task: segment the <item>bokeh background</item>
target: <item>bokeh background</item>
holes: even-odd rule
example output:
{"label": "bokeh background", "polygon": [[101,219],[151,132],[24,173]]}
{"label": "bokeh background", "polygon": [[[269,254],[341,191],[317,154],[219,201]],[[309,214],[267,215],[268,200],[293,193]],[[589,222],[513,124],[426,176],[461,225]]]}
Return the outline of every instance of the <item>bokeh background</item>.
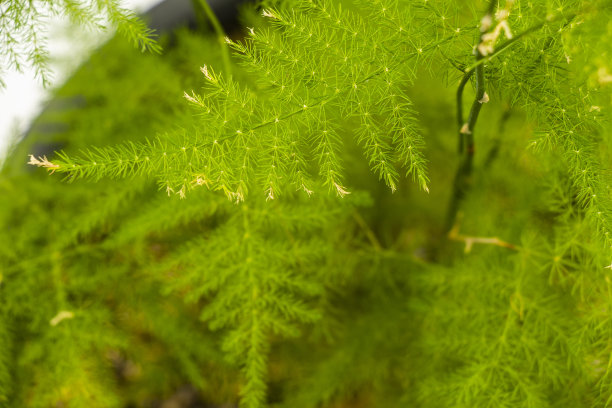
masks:
{"label": "bokeh background", "polygon": [[[0,89],[0,164],[3,163],[11,144],[27,132],[34,118],[38,116],[53,93],[54,89],[60,86],[80,65],[97,48],[113,36],[113,32],[90,31],[72,26],[67,20],[59,18],[48,18],[46,25],[40,29],[49,32],[49,41],[48,46],[51,57],[51,69],[53,73],[53,79],[51,87],[45,89],[40,80],[36,77],[33,69],[24,68],[23,72],[8,70],[3,74],[6,85],[6,89]],[[163,1],[161,0],[124,0],[124,6],[143,14]],[[176,6],[182,1],[173,0]]]}

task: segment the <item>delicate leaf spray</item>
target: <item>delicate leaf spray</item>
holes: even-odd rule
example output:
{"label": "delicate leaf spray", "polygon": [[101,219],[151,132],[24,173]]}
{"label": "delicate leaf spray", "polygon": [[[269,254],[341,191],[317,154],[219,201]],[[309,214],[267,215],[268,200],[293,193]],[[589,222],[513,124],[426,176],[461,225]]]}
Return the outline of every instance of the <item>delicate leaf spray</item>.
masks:
{"label": "delicate leaf spray", "polygon": [[[195,116],[149,104],[151,83],[143,83],[142,99],[114,99],[114,90],[95,88],[93,101],[113,100],[104,109],[122,120],[115,103],[130,117],[110,132],[114,145],[77,144],[84,129],[95,135],[109,134],[97,110],[72,119],[72,144],[53,156],[29,155],[29,163],[53,173],[52,179],[30,174],[7,180],[1,187],[9,199],[0,208],[1,219],[14,236],[3,237],[1,291],[6,300],[0,318],[0,382],[5,401],[33,401],[32,406],[146,406],[141,394],[165,399],[186,382],[205,402],[253,407],[608,407],[612,401],[612,264],[610,165],[611,0],[526,1],[384,0],[363,1],[287,0],[265,2],[245,16],[244,38],[228,37],[214,21],[215,39],[194,41],[192,50],[207,51],[188,71],[200,76],[172,89],[171,107],[180,106],[181,93]],[[134,73],[137,83],[159,73],[157,59],[150,71]],[[105,183],[55,183],[59,173],[68,181],[84,179]],[[8,356],[11,346],[17,350],[19,365]],[[32,293],[41,293],[38,308],[31,304]],[[160,119],[157,135],[150,126],[151,118]],[[161,193],[151,188],[147,180],[155,180]]]}

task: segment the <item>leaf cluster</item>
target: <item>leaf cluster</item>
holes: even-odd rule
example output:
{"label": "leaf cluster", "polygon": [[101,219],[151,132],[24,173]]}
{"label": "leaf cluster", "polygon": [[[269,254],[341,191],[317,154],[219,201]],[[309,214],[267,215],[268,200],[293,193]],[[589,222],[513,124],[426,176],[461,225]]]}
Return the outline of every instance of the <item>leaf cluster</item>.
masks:
{"label": "leaf cluster", "polygon": [[[288,0],[262,2],[259,16],[249,16],[244,38],[224,40],[235,52],[230,74],[216,65],[221,58],[213,40],[182,33],[165,66],[157,56],[133,56],[123,45],[111,50],[132,63],[126,73],[104,54],[59,94],[84,93],[87,105],[68,114],[50,113],[71,126],[57,137],[68,145],[56,157],[32,156],[30,162],[75,182],[69,185],[9,166],[1,186],[8,199],[0,206],[2,286],[0,349],[0,396],[27,406],[145,406],[171,398],[187,382],[206,403],[285,407],[606,407],[612,404],[610,291],[609,190],[610,96],[607,60],[596,57],[609,55],[610,1],[509,1],[505,2]],[[467,134],[452,113],[472,97],[481,114]],[[445,204],[459,191],[451,232],[444,230]],[[171,102],[203,80],[203,91],[183,94],[194,111]],[[469,135],[477,149],[457,157],[457,133],[463,147]],[[151,104],[151,90],[164,79],[164,97]],[[26,140],[17,153],[32,151],[36,143]],[[468,174],[460,191],[456,187],[458,174]],[[202,63],[201,78],[188,66]],[[166,194],[156,193],[151,178]],[[461,82],[459,105],[453,106]]]}
{"label": "leaf cluster", "polygon": [[3,88],[2,73],[9,69],[21,72],[26,66],[31,66],[44,85],[48,85],[50,80],[49,63],[49,55],[47,45],[48,39],[44,28],[46,20],[50,17],[65,17],[75,24],[89,28],[104,30],[111,27],[143,51],[150,51],[158,53],[161,49],[155,40],[155,33],[132,11],[122,7],[118,0],[38,0],[34,1],[12,0],[6,0],[0,6],[0,62],[0,84]]}

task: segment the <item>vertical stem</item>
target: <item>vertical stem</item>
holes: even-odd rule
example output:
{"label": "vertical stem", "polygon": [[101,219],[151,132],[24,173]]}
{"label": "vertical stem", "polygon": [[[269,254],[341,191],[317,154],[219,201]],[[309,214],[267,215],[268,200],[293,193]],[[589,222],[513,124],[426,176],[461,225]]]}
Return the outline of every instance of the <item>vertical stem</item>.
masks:
{"label": "vertical stem", "polygon": [[245,323],[250,325],[248,341],[244,350],[246,358],[244,362],[243,374],[245,379],[245,383],[240,393],[242,398],[240,406],[251,407],[262,407],[266,396],[267,388],[265,380],[267,373],[267,346],[263,317],[263,312],[260,308],[260,302],[261,290],[264,289],[261,279],[257,276],[253,262],[254,251],[251,234],[251,210],[245,203],[242,207],[243,219],[243,229],[244,233],[242,243],[246,257],[244,261],[246,275],[242,277],[247,279],[251,288],[250,298],[244,306],[244,315]]}
{"label": "vertical stem", "polygon": [[[466,159],[468,159],[471,167],[471,165],[474,153],[474,139],[473,132],[481,109],[483,104],[483,99],[485,94],[484,73],[484,65],[480,65],[475,68],[476,84],[476,94],[469,115],[465,131],[466,141]],[[482,58],[479,52],[476,59]]]}
{"label": "vertical stem", "polygon": [[462,97],[465,86],[473,74],[475,70],[466,71],[458,87],[457,92],[456,100],[457,108],[457,117],[459,133],[458,142],[458,150],[459,154],[463,154],[463,146],[464,144],[463,135],[460,131],[464,123],[463,112],[463,108]]}
{"label": "vertical stem", "polygon": [[229,50],[225,41],[225,37],[226,35],[220,23],[215,14],[206,0],[197,0],[204,11],[216,34],[221,49],[222,59],[224,68],[224,72],[228,78],[231,74],[231,66]]}
{"label": "vertical stem", "polygon": [[[445,232],[451,231],[458,213],[460,204],[470,186],[473,167],[473,160],[475,149],[474,137],[473,133],[483,104],[487,101],[485,94],[485,89],[484,66],[481,61],[484,57],[477,46],[474,51],[475,55],[476,65],[473,69],[469,69],[465,74],[457,90],[457,111],[459,131],[459,152],[463,157],[455,175],[452,194],[447,213],[447,217],[445,225]],[[470,110],[467,122],[463,122],[462,94],[465,86],[473,74],[475,75],[476,94]],[[497,0],[490,0],[486,16],[481,20],[481,32],[478,46],[484,41],[485,36],[489,31],[492,25],[493,19],[493,13]]]}

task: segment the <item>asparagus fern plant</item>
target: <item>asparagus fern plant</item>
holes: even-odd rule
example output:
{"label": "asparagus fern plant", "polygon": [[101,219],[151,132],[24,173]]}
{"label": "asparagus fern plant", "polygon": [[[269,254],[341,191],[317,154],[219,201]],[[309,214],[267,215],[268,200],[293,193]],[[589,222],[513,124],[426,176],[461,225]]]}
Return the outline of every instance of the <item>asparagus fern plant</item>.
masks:
{"label": "asparagus fern plant", "polygon": [[67,18],[73,23],[90,28],[105,29],[110,26],[116,30],[144,51],[160,52],[160,50],[154,38],[156,34],[150,28],[129,9],[123,8],[118,0],[63,0],[59,1],[43,0],[30,1],[14,0],[6,0],[0,6],[0,57],[2,57],[0,68],[0,86],[4,87],[6,83],[2,79],[7,68],[20,72],[27,66],[31,66],[36,74],[45,86],[49,85],[51,77],[49,69],[49,56],[45,26],[50,16],[59,16]]}
{"label": "asparagus fern plant", "polygon": [[[68,146],[54,157],[31,155],[28,162],[74,184],[60,183],[7,166],[2,183],[3,256],[0,367],[0,402],[6,405],[92,407],[147,406],[171,395],[185,383],[205,402],[249,407],[609,407],[612,403],[612,339],[610,143],[612,1],[604,0],[408,1],[267,0],[245,13],[244,38],[226,37],[205,3],[201,3],[217,30],[214,40],[182,33],[166,67],[154,56],[133,57],[122,48],[131,73],[92,66],[79,73],[87,87],[79,90],[93,106],[60,119],[68,123]],[[110,74],[127,78],[116,88],[105,88]],[[200,80],[192,75],[191,59],[202,62]],[[150,93],[164,83],[163,98]],[[181,88],[188,105],[177,101]]]}

